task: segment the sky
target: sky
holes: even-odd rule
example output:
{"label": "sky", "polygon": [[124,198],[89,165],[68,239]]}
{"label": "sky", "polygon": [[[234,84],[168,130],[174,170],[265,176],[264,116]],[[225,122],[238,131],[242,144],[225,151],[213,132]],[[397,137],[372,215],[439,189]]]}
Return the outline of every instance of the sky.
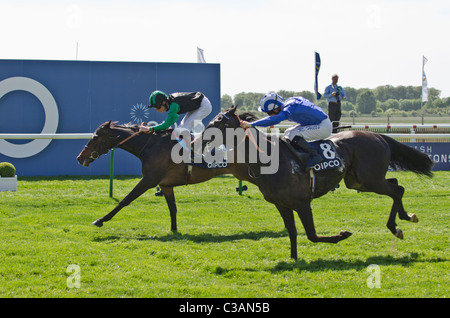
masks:
{"label": "sky", "polygon": [[301,91],[314,89],[314,51],[319,52],[322,62],[319,77],[319,91],[323,91],[335,73],[339,74],[339,84],[356,88],[374,88],[381,85],[422,86],[422,56],[428,59],[425,69],[429,87],[439,89],[442,97],[450,97],[450,84],[446,77],[450,70],[450,44],[448,38],[450,27],[450,1],[446,0],[343,0],[188,0],[158,0],[154,1],[134,0],[83,1],[48,0],[36,1],[26,0],[0,1],[0,59],[90,60],[94,61],[197,62],[197,47],[203,49],[206,63],[219,63],[221,67],[221,94],[235,95],[240,92],[264,92],[282,90]]}

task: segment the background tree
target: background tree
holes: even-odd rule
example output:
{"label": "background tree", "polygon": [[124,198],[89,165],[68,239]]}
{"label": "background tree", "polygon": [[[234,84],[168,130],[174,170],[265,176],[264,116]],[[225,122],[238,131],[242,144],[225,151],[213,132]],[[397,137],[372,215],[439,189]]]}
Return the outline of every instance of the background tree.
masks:
{"label": "background tree", "polygon": [[419,99],[406,99],[400,101],[400,109],[406,111],[419,110],[421,107],[421,100]]}
{"label": "background tree", "polygon": [[350,87],[344,87],[344,90],[346,94],[346,101],[347,101],[355,105],[356,103],[356,99],[358,94],[358,90],[354,88]]}
{"label": "background tree", "polygon": [[230,108],[232,105],[233,107],[233,100],[231,96],[226,94],[221,96],[221,109],[224,110]]}
{"label": "background tree", "polygon": [[[400,113],[405,116],[417,114],[420,110],[421,102],[421,86],[398,86],[385,85],[374,88],[376,89],[344,87],[347,96],[346,100],[342,102],[342,110],[348,112],[356,111],[365,114],[383,114],[383,112],[396,113]],[[257,112],[260,100],[267,93],[241,92],[233,97],[226,94],[221,97],[221,106],[223,110],[234,105],[239,105],[240,110],[247,111]],[[428,88],[428,100],[423,106],[424,111],[429,114],[439,114],[448,115],[450,112],[450,98],[440,98],[441,91],[434,88]],[[298,91],[279,90],[277,93],[285,99],[295,96],[302,96],[308,99],[326,111],[328,108],[328,104],[327,100],[323,98],[318,101],[316,101],[314,92],[305,90]]]}
{"label": "background tree", "polygon": [[367,89],[359,93],[356,100],[357,109],[360,113],[365,114],[370,114],[371,112],[376,110],[376,100],[375,95],[371,90]]}

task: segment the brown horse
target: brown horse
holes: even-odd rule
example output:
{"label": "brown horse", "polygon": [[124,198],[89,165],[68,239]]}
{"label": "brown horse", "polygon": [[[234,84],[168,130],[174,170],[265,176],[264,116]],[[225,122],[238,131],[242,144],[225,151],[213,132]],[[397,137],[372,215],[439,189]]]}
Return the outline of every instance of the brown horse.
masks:
{"label": "brown horse", "polygon": [[129,152],[139,158],[142,163],[142,177],[140,181],[124,199],[120,201],[110,213],[92,223],[100,228],[104,222],[108,221],[123,208],[129,204],[149,189],[159,185],[168,205],[171,218],[171,230],[176,233],[177,227],[176,217],[177,211],[173,187],[183,185],[204,182],[218,175],[229,173],[226,169],[205,169],[194,167],[188,176],[186,163],[175,164],[171,158],[171,151],[177,141],[171,139],[172,129],[162,131],[151,134],[138,134],[140,128],[136,125],[118,125],[110,121],[99,126],[85,147],[77,157],[78,162],[82,165],[87,167],[96,159],[105,154],[111,149],[117,147]]}
{"label": "brown horse", "polygon": [[[339,156],[343,160],[344,167],[316,172],[314,190],[312,189],[310,176],[303,168],[298,170],[299,163],[287,144],[282,141],[279,145],[279,168],[274,174],[262,174],[255,178],[248,173],[244,178],[258,186],[265,199],[276,206],[282,217],[289,234],[291,245],[291,258],[297,258],[296,241],[297,234],[293,211],[297,212],[303,224],[308,239],[314,242],[321,242],[336,243],[349,237],[351,233],[346,231],[334,236],[317,236],[315,229],[311,207],[311,199],[319,197],[334,189],[343,178],[348,189],[354,189],[365,192],[373,192],[391,197],[393,202],[387,225],[388,229],[398,238],[403,239],[403,232],[396,227],[395,219],[398,212],[400,219],[418,223],[417,215],[406,213],[403,207],[402,200],[404,189],[395,178],[385,178],[389,166],[395,170],[404,170],[432,177],[432,170],[433,163],[427,155],[411,147],[404,145],[385,135],[362,131],[345,131],[337,134],[329,138],[333,143]],[[236,114],[236,106],[217,115],[204,130],[215,128],[225,133],[226,129],[235,129],[240,127],[243,119]],[[256,139],[274,139],[254,129],[258,135]]]}
{"label": "brown horse", "polygon": [[[120,148],[131,153],[140,159],[142,163],[142,178],[127,196],[109,213],[93,222],[97,227],[102,227],[104,222],[111,220],[118,212],[148,190],[159,185],[168,205],[171,218],[171,231],[176,232],[177,228],[176,214],[177,210],[173,188],[177,186],[204,182],[219,175],[228,174],[234,174],[237,178],[244,179],[247,172],[246,164],[230,164],[225,168],[210,169],[194,166],[188,172],[187,165],[183,162],[176,164],[171,157],[172,148],[177,144],[177,140],[172,140],[172,129],[156,132],[152,134],[138,134],[140,128],[136,125],[118,125],[110,121],[99,126],[85,147],[77,157],[78,162],[85,167],[113,148]],[[246,120],[254,119],[251,115],[247,115]]]}
{"label": "brown horse", "polygon": [[[388,137],[366,132],[347,132],[341,133],[332,138],[338,152],[345,164],[345,168],[328,170],[317,174],[314,196],[309,185],[309,178],[299,166],[296,158],[284,143],[279,143],[279,169],[273,174],[254,174],[263,164],[259,162],[240,162],[236,159],[238,155],[237,151],[233,152],[234,163],[229,163],[226,168],[208,169],[193,167],[191,172],[187,174],[187,164],[183,162],[176,164],[171,157],[172,148],[177,142],[171,138],[172,129],[150,135],[137,135],[119,146],[119,142],[125,140],[140,129],[136,126],[116,125],[110,121],[100,126],[77,158],[81,165],[87,166],[101,155],[117,146],[137,156],[142,162],[142,178],[132,191],[108,214],[92,223],[100,227],[126,206],[150,188],[160,186],[169,207],[171,218],[171,231],[177,231],[176,216],[177,212],[173,187],[183,185],[203,182],[222,174],[232,174],[240,180],[246,180],[258,186],[267,201],[274,203],[281,215],[288,231],[291,243],[291,257],[297,259],[297,234],[293,212],[297,211],[304,226],[308,239],[314,242],[323,242],[336,243],[350,236],[350,232],[343,232],[334,236],[316,236],[310,204],[312,197],[318,197],[335,188],[343,177],[347,187],[364,191],[370,191],[391,196],[394,200],[387,226],[396,236],[401,237],[401,230],[396,228],[395,218],[398,211],[399,218],[417,222],[417,217],[408,215],[403,208],[401,199],[404,191],[403,187],[397,185],[397,179],[384,179],[389,163],[393,167],[431,176],[432,164],[429,157],[414,149],[403,145]],[[206,129],[215,127],[223,132],[226,128],[240,128],[240,119],[248,121],[252,118],[236,116],[234,107],[215,117]],[[259,132],[257,139],[271,139]],[[247,149],[253,145],[247,138],[245,142]],[[231,149],[234,145],[227,145],[227,149]]]}

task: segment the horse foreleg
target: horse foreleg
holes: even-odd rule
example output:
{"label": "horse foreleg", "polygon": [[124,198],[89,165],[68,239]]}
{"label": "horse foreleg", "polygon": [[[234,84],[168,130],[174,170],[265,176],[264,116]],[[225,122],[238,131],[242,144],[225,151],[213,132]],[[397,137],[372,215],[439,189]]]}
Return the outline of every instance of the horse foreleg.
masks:
{"label": "horse foreleg", "polygon": [[347,231],[341,231],[339,235],[331,236],[319,236],[316,234],[310,202],[304,202],[296,210],[300,218],[305,229],[306,234],[308,239],[313,242],[336,243],[349,237],[353,234]]}
{"label": "horse foreleg", "polygon": [[149,189],[157,185],[145,178],[142,178],[139,182],[127,196],[121,201],[118,204],[111,212],[101,218],[98,219],[91,224],[101,227],[103,226],[103,222],[109,221],[111,219],[124,207],[128,205],[137,198]]}
{"label": "horse foreleg", "polygon": [[291,258],[293,259],[297,259],[297,231],[296,229],[294,216],[292,210],[278,205],[276,205],[277,208],[284,222],[285,227],[287,230],[289,235],[291,247]]}
{"label": "horse foreleg", "polygon": [[171,231],[173,232],[177,232],[177,222],[176,218],[177,210],[174,193],[173,188],[174,187],[169,187],[161,186],[161,190],[164,195],[165,198],[170,212],[171,222]]}

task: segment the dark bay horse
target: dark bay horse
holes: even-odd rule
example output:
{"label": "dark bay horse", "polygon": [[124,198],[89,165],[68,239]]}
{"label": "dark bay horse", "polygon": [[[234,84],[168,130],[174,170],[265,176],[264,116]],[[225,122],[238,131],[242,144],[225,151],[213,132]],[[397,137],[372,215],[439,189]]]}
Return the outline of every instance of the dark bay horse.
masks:
{"label": "dark bay horse", "polygon": [[[149,135],[138,135],[119,146],[119,142],[125,140],[140,129],[136,126],[116,125],[110,121],[100,126],[77,158],[81,165],[87,166],[101,155],[117,146],[133,154],[141,160],[143,177],[131,192],[108,214],[92,223],[100,227],[122,209],[149,189],[159,185],[165,197],[170,211],[172,231],[177,231],[176,216],[177,211],[173,189],[176,186],[203,182],[221,174],[232,174],[240,180],[248,181],[258,186],[267,201],[274,203],[281,215],[288,231],[291,243],[291,257],[297,259],[297,238],[293,210],[297,211],[304,226],[308,237],[311,241],[336,243],[350,236],[350,232],[343,232],[335,236],[316,236],[310,204],[311,194],[308,178],[305,174],[298,173],[294,157],[284,144],[280,144],[280,169],[275,173],[256,177],[252,172],[252,166],[248,163],[230,163],[226,168],[206,169],[194,167],[188,179],[185,163],[174,163],[171,157],[171,149],[177,142],[171,138],[171,130],[156,133]],[[383,142],[384,138],[380,135],[355,132],[354,136],[342,132],[335,142],[340,147],[339,153],[346,163],[346,168],[341,172],[333,172],[318,176],[315,197],[321,196],[334,188],[344,176],[348,187],[365,191],[371,191],[391,196],[394,201],[387,227],[396,235],[402,232],[396,228],[395,219],[397,211],[401,219],[416,221],[416,216],[410,216],[404,211],[401,200],[404,190],[394,179],[385,180],[384,177],[389,163],[398,168],[409,170],[431,176],[431,164],[429,158],[418,151],[400,144],[390,139]],[[210,128],[240,127],[239,117],[235,115],[236,107],[216,116],[208,126]],[[368,170],[361,166],[365,159],[370,157]],[[374,176],[379,175],[372,181],[366,181]],[[252,118],[241,117],[249,122]],[[370,142],[371,145],[363,145]],[[375,159],[382,161],[377,163]]]}
{"label": "dark bay horse", "polygon": [[[314,193],[310,186],[310,175],[303,169],[297,169],[300,164],[285,143],[279,143],[279,169],[274,174],[262,174],[257,177],[241,176],[259,187],[265,199],[275,205],[282,217],[289,234],[291,245],[291,258],[297,258],[296,242],[297,232],[295,225],[293,210],[297,212],[304,227],[308,239],[313,242],[321,242],[336,243],[349,237],[351,233],[346,231],[334,236],[320,236],[316,234],[311,207],[311,200],[324,195],[334,188],[344,179],[346,187],[364,192],[373,192],[391,197],[393,202],[387,224],[388,229],[398,238],[403,239],[403,232],[396,227],[395,221],[397,213],[400,219],[418,223],[417,216],[406,212],[403,206],[402,199],[405,190],[395,178],[385,178],[389,165],[395,170],[404,170],[432,177],[432,170],[433,163],[427,155],[415,149],[402,144],[385,135],[363,131],[344,131],[329,138],[334,144],[337,152],[343,162],[344,167],[316,172],[316,179]],[[240,127],[242,119],[236,113],[236,107],[233,107],[217,115],[204,130],[215,128],[220,130],[224,133],[227,128],[235,129]],[[258,140],[273,138],[255,130],[258,135]],[[234,145],[225,145],[228,149]]]}
{"label": "dark bay horse", "polygon": [[[78,162],[82,165],[87,167],[95,160],[113,148],[120,148],[131,153],[140,159],[142,164],[142,177],[140,181],[124,199],[120,201],[111,212],[92,223],[100,228],[103,223],[110,220],[122,209],[148,190],[159,185],[168,205],[171,218],[171,231],[176,232],[177,228],[176,214],[177,210],[173,188],[177,186],[204,182],[219,175],[232,174],[243,181],[247,172],[246,164],[230,164],[225,168],[208,169],[194,166],[189,173],[185,162],[175,163],[171,157],[172,148],[178,143],[171,137],[173,130],[169,129],[151,134],[137,134],[140,128],[136,125],[118,125],[110,121],[99,126],[85,147],[77,157]],[[245,119],[250,121],[255,118],[250,115],[246,115]]]}
{"label": "dark bay horse", "polygon": [[[148,190],[159,185],[168,205],[171,218],[171,231],[177,232],[177,224],[176,219],[177,209],[173,187],[183,185],[204,182],[218,175],[229,173],[226,168],[220,169],[201,169],[194,166],[188,178],[186,166],[183,162],[178,164],[174,163],[171,158],[171,153],[173,146],[178,142],[171,139],[172,129],[167,130],[150,134],[139,134],[135,135],[139,130],[138,125],[118,125],[110,121],[99,126],[85,147],[77,157],[78,162],[82,165],[87,167],[96,159],[100,156],[107,153],[111,149],[117,147],[129,152],[139,158],[142,163],[142,177],[140,181],[124,199],[120,201],[116,207],[109,213],[101,218],[92,223],[99,227],[103,226],[103,223],[110,220],[122,209]],[[119,145],[120,142],[127,140],[123,144]]]}

